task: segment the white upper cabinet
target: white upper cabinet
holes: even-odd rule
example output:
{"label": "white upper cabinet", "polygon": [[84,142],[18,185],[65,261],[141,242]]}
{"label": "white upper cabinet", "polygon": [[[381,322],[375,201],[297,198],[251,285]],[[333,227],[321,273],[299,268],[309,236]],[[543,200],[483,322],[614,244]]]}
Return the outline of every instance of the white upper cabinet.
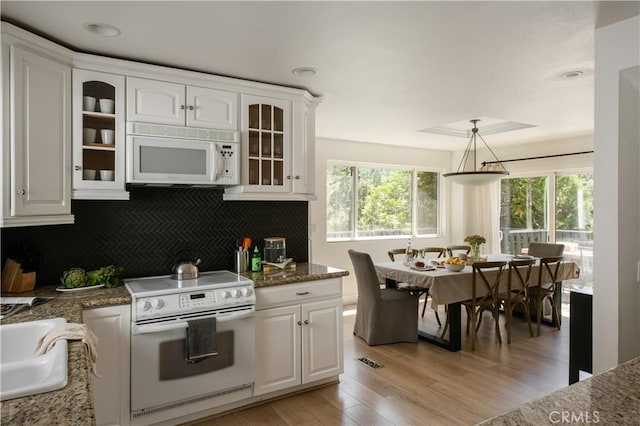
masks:
{"label": "white upper cabinet", "polygon": [[289,100],[241,94],[242,169],[242,185],[225,188],[224,200],[307,200],[315,197],[315,106],[300,100]]}
{"label": "white upper cabinet", "polygon": [[75,69],[73,73],[73,199],[129,199],[129,195],[125,188],[125,136],[124,115],[125,103],[124,99],[125,76]]}
{"label": "white upper cabinet", "polygon": [[66,64],[53,59],[49,56],[18,43],[12,44],[3,36],[2,52],[3,82],[3,210],[2,226],[21,226],[47,224],[73,223],[71,212],[71,68]]}
{"label": "white upper cabinet", "polygon": [[187,86],[187,98],[189,101],[187,108],[187,118],[186,125],[192,127],[197,127],[219,129],[238,130],[238,124],[237,118],[238,110],[238,93],[193,86]]}
{"label": "white upper cabinet", "polygon": [[127,77],[127,121],[152,123],[226,130],[237,130],[238,97],[237,93],[226,91],[148,79]]}

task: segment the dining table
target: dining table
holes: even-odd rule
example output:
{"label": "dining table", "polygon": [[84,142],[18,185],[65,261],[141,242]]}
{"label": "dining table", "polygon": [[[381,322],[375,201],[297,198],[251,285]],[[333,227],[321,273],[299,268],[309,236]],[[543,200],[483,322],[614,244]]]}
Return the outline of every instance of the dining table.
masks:
{"label": "dining table", "polygon": [[[440,332],[434,333],[428,330],[419,328],[417,333],[419,338],[452,351],[460,351],[462,346],[462,335],[461,302],[472,298],[472,282],[473,270],[470,264],[465,265],[464,269],[458,272],[451,271],[440,265],[430,267],[428,259],[424,268],[418,268],[404,265],[402,261],[374,263],[378,277],[385,282],[386,288],[397,288],[404,289],[418,296],[423,293],[427,292],[431,298],[431,305],[435,310],[439,306],[446,306],[449,320],[448,336],[442,336]],[[562,281],[579,277],[580,270],[576,262],[563,260],[559,270],[554,291],[554,304],[561,305]],[[484,256],[484,261],[503,261],[507,262],[517,257],[512,255],[498,254]],[[531,278],[531,285],[537,285],[540,269],[537,263],[532,267]],[[500,290],[506,292],[509,272],[506,267],[501,277]],[[550,284],[552,280],[547,271],[543,269],[542,284]],[[478,289],[478,296],[483,296],[487,292],[483,289]],[[490,270],[486,275],[489,279],[493,278]],[[492,274],[497,275],[497,270]]]}

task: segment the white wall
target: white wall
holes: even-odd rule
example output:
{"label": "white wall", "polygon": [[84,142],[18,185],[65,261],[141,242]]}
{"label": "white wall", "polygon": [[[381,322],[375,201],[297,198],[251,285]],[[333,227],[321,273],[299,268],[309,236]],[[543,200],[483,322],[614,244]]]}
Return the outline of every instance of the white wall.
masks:
{"label": "white wall", "polygon": [[640,64],[640,15],[596,30],[595,39],[595,115],[594,148],[596,153],[594,168],[594,252],[598,254],[594,259],[594,330],[593,359],[595,372],[603,371],[640,354],[640,298],[636,274],[637,262],[640,258],[640,222],[639,218],[640,196],[638,189],[640,182],[639,128],[638,82],[630,83],[639,75],[636,69]]}
{"label": "white wall", "polygon": [[[349,248],[370,253],[374,262],[388,260],[387,251],[392,248],[406,247],[407,238],[366,241],[326,242],[326,173],[328,160],[338,160],[365,163],[377,163],[385,165],[402,165],[433,168],[443,171],[448,168],[451,160],[451,153],[443,151],[397,147],[379,144],[316,138],[316,186],[317,200],[310,202],[311,244],[311,262],[348,270],[351,274],[343,279],[343,292],[345,303],[354,303],[356,299],[356,284],[352,266],[347,252]],[[447,236],[448,222],[448,215],[445,215],[443,225],[444,236],[435,238],[412,238],[412,245],[416,248],[431,246],[447,246],[449,240]],[[449,212],[448,189],[446,184],[443,189],[443,204],[445,212]]]}

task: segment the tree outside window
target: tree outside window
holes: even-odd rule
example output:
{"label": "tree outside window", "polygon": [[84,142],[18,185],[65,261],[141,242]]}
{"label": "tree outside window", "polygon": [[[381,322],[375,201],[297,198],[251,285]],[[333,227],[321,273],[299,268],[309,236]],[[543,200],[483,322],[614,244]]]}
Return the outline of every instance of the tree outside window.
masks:
{"label": "tree outside window", "polygon": [[349,165],[330,164],[327,169],[327,240],[337,240],[393,236],[436,235],[439,231],[439,173],[421,170]]}

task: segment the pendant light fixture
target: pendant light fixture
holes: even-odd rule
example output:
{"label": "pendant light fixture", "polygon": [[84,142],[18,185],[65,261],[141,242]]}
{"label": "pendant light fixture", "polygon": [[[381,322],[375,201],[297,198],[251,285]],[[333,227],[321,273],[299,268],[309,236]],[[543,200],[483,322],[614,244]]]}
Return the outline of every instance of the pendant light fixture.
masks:
{"label": "pendant light fixture", "polygon": [[[454,182],[463,185],[472,185],[479,186],[494,182],[505,176],[509,175],[509,173],[497,157],[478,132],[477,123],[480,119],[473,119],[469,121],[473,124],[471,136],[460,163],[456,172],[446,173],[442,177],[449,178]],[[477,167],[476,151],[477,139],[478,137],[496,160],[491,167],[483,163],[479,170]],[[471,156],[473,156],[472,161],[472,165],[467,166]]]}

